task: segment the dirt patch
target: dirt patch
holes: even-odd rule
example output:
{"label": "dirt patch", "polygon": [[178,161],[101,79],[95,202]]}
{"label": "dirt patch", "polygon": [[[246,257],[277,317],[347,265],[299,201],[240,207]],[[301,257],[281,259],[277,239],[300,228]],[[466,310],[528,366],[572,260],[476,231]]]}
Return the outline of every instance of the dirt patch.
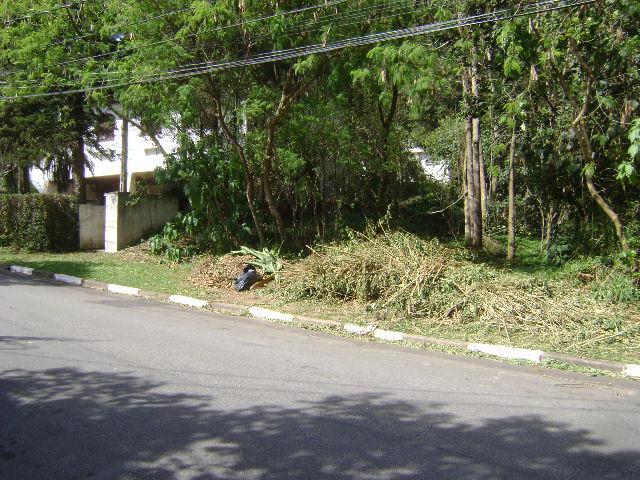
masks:
{"label": "dirt patch", "polygon": [[232,281],[240,274],[247,263],[251,263],[252,257],[250,256],[227,254],[219,257],[209,256],[205,257],[189,278],[189,282],[194,286],[205,289],[217,289],[224,290],[226,289],[233,290]]}

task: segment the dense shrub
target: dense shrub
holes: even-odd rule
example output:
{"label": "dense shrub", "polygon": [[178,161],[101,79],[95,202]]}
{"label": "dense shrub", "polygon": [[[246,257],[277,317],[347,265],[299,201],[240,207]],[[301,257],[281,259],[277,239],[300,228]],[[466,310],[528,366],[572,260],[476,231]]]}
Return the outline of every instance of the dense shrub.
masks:
{"label": "dense shrub", "polygon": [[73,197],[57,194],[30,194],[22,195],[2,194],[0,198],[0,246],[9,246],[20,249],[32,251],[56,251],[77,249],[78,245],[78,213],[77,202]]}

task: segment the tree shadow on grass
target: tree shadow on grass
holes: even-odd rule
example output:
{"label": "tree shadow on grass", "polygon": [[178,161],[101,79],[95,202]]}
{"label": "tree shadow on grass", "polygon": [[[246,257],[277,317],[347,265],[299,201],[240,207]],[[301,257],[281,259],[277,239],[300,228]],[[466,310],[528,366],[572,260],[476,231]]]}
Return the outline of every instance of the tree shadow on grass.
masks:
{"label": "tree shadow on grass", "polygon": [[86,278],[91,278],[95,275],[96,269],[103,268],[108,264],[102,263],[78,260],[34,260],[22,259],[19,257],[13,257],[10,264],[27,267],[54,273],[58,273]]}
{"label": "tree shadow on grass", "polygon": [[335,396],[290,407],[274,405],[222,408],[205,395],[181,393],[173,387],[128,374],[92,372],[68,368],[39,371],[12,370],[1,372],[0,381],[0,478],[7,480],[39,478],[54,479],[232,479],[329,478],[333,479],[460,478],[587,478],[610,479],[636,478],[640,467],[640,451],[603,452],[603,445],[586,431],[571,429],[566,424],[550,422],[538,416],[511,416],[469,425],[446,413],[444,404],[430,404],[427,409],[380,394]]}

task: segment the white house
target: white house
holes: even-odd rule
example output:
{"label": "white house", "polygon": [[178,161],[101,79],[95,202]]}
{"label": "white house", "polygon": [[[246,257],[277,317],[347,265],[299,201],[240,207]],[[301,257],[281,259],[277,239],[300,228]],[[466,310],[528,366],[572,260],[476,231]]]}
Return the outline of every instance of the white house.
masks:
{"label": "white house", "polygon": [[[101,203],[105,200],[103,194],[119,190],[121,163],[123,120],[111,112],[107,112],[105,116],[99,144],[108,155],[98,155],[85,148],[85,153],[90,164],[85,170],[87,189],[87,201]],[[147,185],[150,193],[158,193],[159,188],[154,181],[154,169],[164,165],[164,157],[161,151],[155,143],[138,129],[129,123],[128,130],[127,190],[135,193],[141,184]],[[31,181],[38,191],[42,193],[56,192],[56,186],[52,180],[50,173],[36,167],[31,169]],[[157,138],[165,151],[169,153],[174,152],[177,147],[177,142],[173,136],[161,133]]]}
{"label": "white house", "polygon": [[440,182],[446,182],[450,181],[450,175],[448,163],[442,162],[434,161],[432,157],[421,148],[417,146],[409,147],[409,152],[414,155],[419,162],[427,176],[428,176]]}

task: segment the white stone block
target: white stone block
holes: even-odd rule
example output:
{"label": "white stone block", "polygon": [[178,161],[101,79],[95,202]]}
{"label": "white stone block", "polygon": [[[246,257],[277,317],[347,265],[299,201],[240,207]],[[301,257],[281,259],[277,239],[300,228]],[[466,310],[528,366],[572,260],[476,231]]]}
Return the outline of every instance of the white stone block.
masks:
{"label": "white stone block", "polygon": [[12,265],[8,268],[11,272],[18,273],[26,275],[32,275],[33,271],[33,268]]}
{"label": "white stone block", "polygon": [[364,335],[373,333],[375,329],[375,326],[370,324],[365,326],[361,326],[353,324],[348,323],[343,325],[344,330],[348,332],[360,335]]}
{"label": "white stone block", "polygon": [[55,280],[63,283],[77,286],[81,286],[82,284],[82,279],[78,277],[61,274],[54,274],[54,278]]}
{"label": "white stone block", "polygon": [[205,308],[210,303],[207,301],[186,296],[176,295],[172,295],[168,298],[170,302],[176,303],[193,307],[198,308]]}
{"label": "white stone block", "polygon": [[376,329],[373,333],[374,337],[382,340],[391,341],[402,341],[404,338],[404,334],[401,332],[381,330],[382,329]]}
{"label": "white stone block", "polygon": [[294,319],[293,315],[266,309],[259,307],[250,307],[249,310],[250,315],[258,318],[288,322],[292,322]]}
{"label": "white stone block", "polygon": [[638,364],[627,364],[624,369],[624,374],[628,376],[636,377],[640,378],[640,365]]}
{"label": "white stone block", "polygon": [[139,296],[139,289],[137,288],[130,287],[113,284],[108,284],[107,289],[109,292],[133,296]]}
{"label": "white stone block", "polygon": [[533,350],[506,346],[477,343],[471,343],[466,348],[471,351],[476,351],[504,358],[526,360],[538,363],[540,362],[543,352],[539,350]]}

